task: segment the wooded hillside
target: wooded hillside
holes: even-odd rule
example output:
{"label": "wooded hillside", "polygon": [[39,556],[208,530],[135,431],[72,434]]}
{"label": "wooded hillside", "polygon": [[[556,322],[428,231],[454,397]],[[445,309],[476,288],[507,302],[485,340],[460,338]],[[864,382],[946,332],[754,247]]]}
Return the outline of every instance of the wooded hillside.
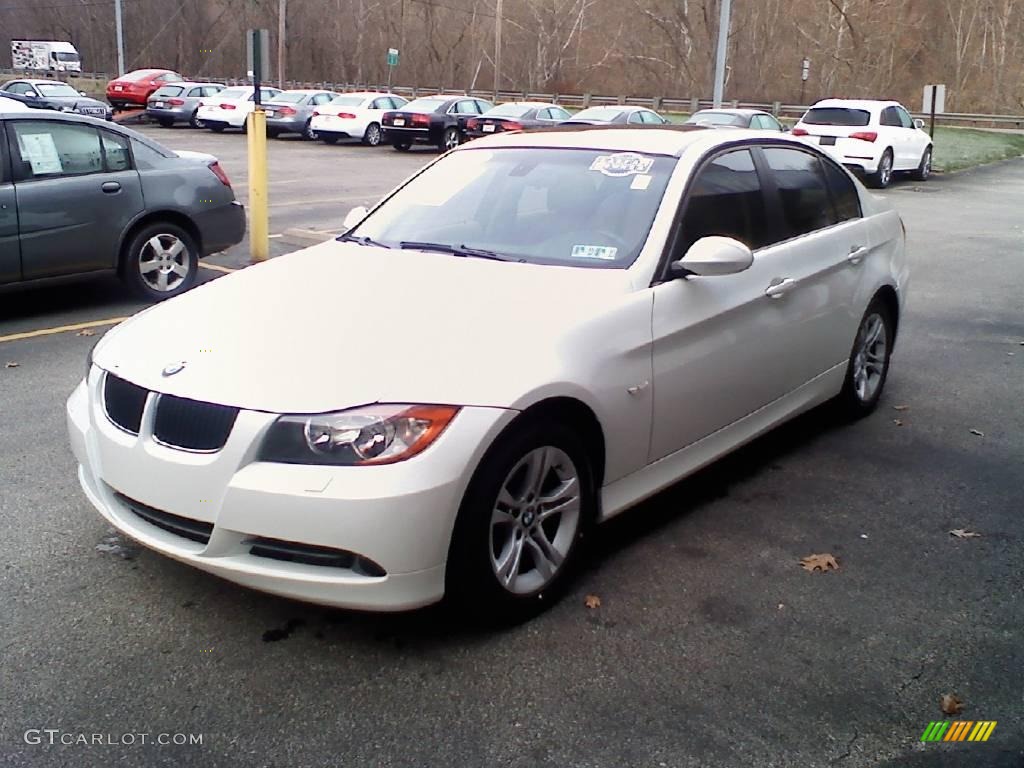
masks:
{"label": "wooded hillside", "polygon": [[[801,59],[812,60],[806,101],[828,96],[893,97],[918,109],[924,83],[947,82],[949,111],[1024,112],[1024,0],[734,0],[727,99],[796,102],[801,98]],[[548,92],[709,97],[711,90],[719,0],[503,0],[502,88]],[[494,81],[495,0],[288,0],[288,79],[371,82],[386,82],[385,51],[393,45],[403,52],[393,83],[405,85],[492,88]],[[127,68],[158,66],[176,69],[189,76],[242,76],[245,68],[244,29],[265,26],[276,36],[278,0],[124,0]],[[9,66],[10,37],[70,40],[79,48],[86,71],[116,71],[113,0],[0,0],[0,65]]]}

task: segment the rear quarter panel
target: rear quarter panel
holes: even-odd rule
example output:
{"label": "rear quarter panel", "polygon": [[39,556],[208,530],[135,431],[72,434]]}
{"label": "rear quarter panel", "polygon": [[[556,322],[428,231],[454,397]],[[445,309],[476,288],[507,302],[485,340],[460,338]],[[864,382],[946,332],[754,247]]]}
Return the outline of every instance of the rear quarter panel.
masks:
{"label": "rear quarter panel", "polygon": [[885,284],[895,288],[899,302],[901,315],[905,307],[910,272],[907,254],[905,230],[901,217],[891,205],[880,197],[861,188],[862,207],[869,240],[870,255],[866,261],[858,287],[854,305],[865,308],[876,292]]}

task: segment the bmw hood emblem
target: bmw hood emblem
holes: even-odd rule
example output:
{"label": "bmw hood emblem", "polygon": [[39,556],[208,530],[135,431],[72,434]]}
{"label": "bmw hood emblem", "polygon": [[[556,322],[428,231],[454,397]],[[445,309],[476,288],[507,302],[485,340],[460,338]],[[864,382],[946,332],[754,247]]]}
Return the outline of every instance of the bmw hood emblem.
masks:
{"label": "bmw hood emblem", "polygon": [[164,377],[172,376],[181,372],[186,366],[186,361],[179,361],[166,365],[161,372]]}

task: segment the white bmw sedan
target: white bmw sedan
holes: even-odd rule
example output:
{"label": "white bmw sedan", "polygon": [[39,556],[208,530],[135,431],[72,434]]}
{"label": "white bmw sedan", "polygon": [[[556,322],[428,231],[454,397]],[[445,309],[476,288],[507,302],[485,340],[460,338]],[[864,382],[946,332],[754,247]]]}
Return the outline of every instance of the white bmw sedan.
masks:
{"label": "white bmw sedan", "polygon": [[151,549],[243,585],[310,602],[370,610],[406,610],[448,597],[475,612],[515,619],[547,605],[568,582],[590,529],[802,411],[834,399],[853,415],[870,413],[883,391],[909,279],[901,218],[815,147],[763,132],[624,127],[511,134],[478,140],[438,158],[354,223],[342,237],[217,280],[149,309],[110,331],[94,349],[86,377],[67,401],[68,426],[85,496],[113,526]]}

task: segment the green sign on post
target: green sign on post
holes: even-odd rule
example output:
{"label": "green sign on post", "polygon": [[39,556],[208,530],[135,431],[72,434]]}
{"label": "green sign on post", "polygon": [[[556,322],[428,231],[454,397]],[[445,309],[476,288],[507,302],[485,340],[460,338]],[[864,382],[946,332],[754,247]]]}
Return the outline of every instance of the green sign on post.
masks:
{"label": "green sign on post", "polygon": [[399,62],[399,50],[394,48],[389,48],[387,52],[387,66],[392,67],[398,66]]}

